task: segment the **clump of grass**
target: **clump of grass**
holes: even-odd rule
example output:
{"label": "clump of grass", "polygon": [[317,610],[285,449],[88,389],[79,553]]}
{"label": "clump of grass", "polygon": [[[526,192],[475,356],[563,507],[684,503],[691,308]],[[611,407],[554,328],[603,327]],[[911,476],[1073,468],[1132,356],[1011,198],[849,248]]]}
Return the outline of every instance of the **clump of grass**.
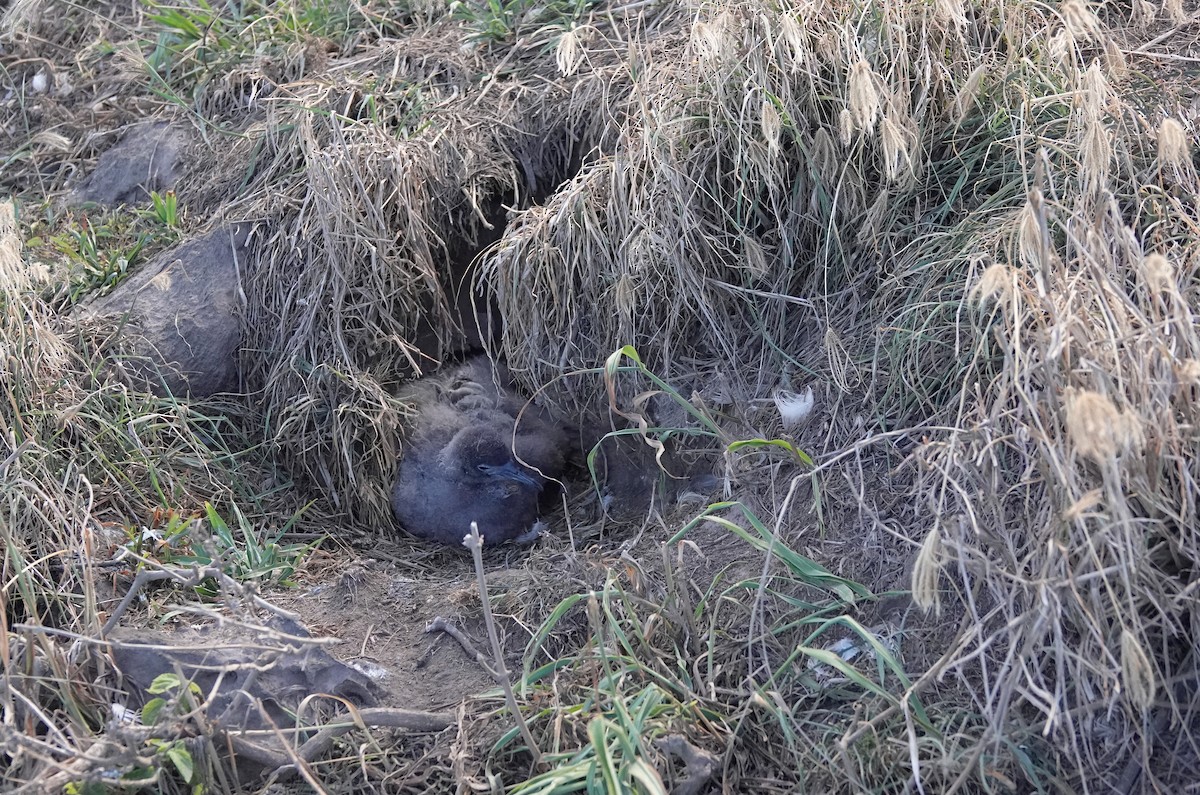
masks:
{"label": "clump of grass", "polygon": [[[683,743],[707,762],[702,767],[733,789],[751,789],[768,781],[820,790],[844,786],[870,789],[905,778],[894,766],[910,738],[915,741],[915,761],[926,786],[944,785],[966,768],[947,751],[967,731],[978,738],[983,720],[968,721],[944,705],[923,698],[928,682],[914,682],[902,662],[900,640],[880,627],[865,627],[848,615],[853,603],[823,595],[831,592],[859,602],[870,597],[863,585],[839,577],[793,552],[748,510],[743,516],[769,534],[762,546],[752,542],[740,564],[717,573],[711,582],[693,577],[686,559],[696,546],[687,540],[666,542],[660,547],[664,568],[652,573],[647,559],[634,571],[610,568],[602,588],[570,595],[551,610],[526,647],[524,671],[517,687],[525,715],[548,768],[523,777],[513,755],[522,753],[515,726],[495,735],[487,755],[517,778],[505,781],[514,791],[540,793],[582,791],[591,785],[607,792],[665,792],[694,776],[699,765],[685,765],[665,748]],[[690,525],[733,530],[729,523],[717,522],[722,506],[711,506]],[[877,716],[868,732],[857,731],[862,714]],[[737,572],[765,564],[762,576],[744,577]],[[703,791],[707,778],[690,784]]]}
{"label": "clump of grass", "polygon": [[169,4],[142,0],[147,12],[145,33],[158,32],[145,57],[145,67],[172,99],[203,93],[210,82],[255,65],[274,82],[292,82],[326,63],[329,51],[351,46],[366,34],[372,38],[398,32],[409,19],[409,2],[375,4],[370,8],[344,0],[302,0],[281,5],[257,1],[234,4],[212,4],[202,1]]}
{"label": "clump of grass", "polygon": [[[260,533],[235,502],[230,504],[230,509],[236,518],[237,533],[210,502],[203,505],[203,519],[184,515],[174,510],[166,511],[161,527],[154,526],[139,528],[128,526],[125,531],[129,539],[124,546],[136,557],[164,566],[209,568],[216,565],[233,579],[239,581],[252,581],[289,587],[295,585],[292,576],[307,555],[319,546],[320,540],[304,544],[282,542],[283,537],[291,530],[298,514],[269,536]],[[209,597],[215,595],[211,584],[203,584],[196,588]]]}
{"label": "clump of grass", "polygon": [[[961,328],[973,331],[960,351],[972,353],[965,383],[984,385],[964,392],[952,420],[960,431],[925,448],[920,458],[928,468],[921,490],[937,508],[931,533],[939,534],[937,571],[959,570],[959,576],[944,579],[982,627],[980,636],[1004,641],[1008,653],[988,671],[999,685],[980,695],[978,709],[988,714],[1011,714],[1015,702],[1034,709],[1077,770],[1110,782],[1147,775],[1164,786],[1183,770],[1154,773],[1147,762],[1158,740],[1140,727],[1156,724],[1160,714],[1189,726],[1191,710],[1157,682],[1195,679],[1199,670],[1183,630],[1195,617],[1185,598],[1188,572],[1200,557],[1190,492],[1200,440],[1187,418],[1191,399],[1186,365],[1200,352],[1190,318],[1195,297],[1186,292],[1197,265],[1183,252],[1192,234],[1184,220],[1198,209],[1174,187],[1178,176],[1140,132],[1111,129],[1107,112],[1099,116],[1083,73],[1077,96],[1082,123],[1051,157],[1046,150],[1026,201],[992,237],[978,240],[978,257],[998,262],[977,277],[974,306],[964,309]],[[1098,168],[1087,150],[1098,118],[1129,158]],[[1068,719],[1101,704],[1117,722],[1111,735],[1089,732],[1090,719]],[[1042,186],[1080,168],[1086,178],[1067,182],[1053,198]],[[965,596],[980,584],[989,597],[983,605]],[[1137,752],[1114,753],[1129,741]],[[1017,661],[1035,659],[1045,662],[1035,668]]]}
{"label": "clump of grass", "polygon": [[[393,524],[386,485],[394,475],[405,405],[394,396],[403,380],[431,369],[477,334],[474,302],[486,303],[469,285],[470,256],[502,224],[501,203],[554,179],[574,154],[569,137],[553,135],[562,119],[536,117],[533,92],[515,104],[474,77],[482,66],[502,68],[502,56],[473,56],[460,51],[461,29],[445,29],[399,60],[383,53],[366,56],[344,73],[307,82],[289,102],[273,104],[267,126],[271,133],[256,134],[264,166],[247,201],[255,216],[272,218],[276,228],[310,230],[296,239],[278,234],[259,249],[247,280],[248,309],[245,369],[250,385],[263,391],[270,431],[282,461],[303,480],[326,493],[357,522],[381,529]],[[530,140],[548,141],[535,152],[527,148]]]}
{"label": "clump of grass", "polygon": [[179,241],[182,235],[180,211],[175,193],[169,190],[164,193],[152,192],[150,207],[58,213],[47,208],[44,217],[30,220],[24,245],[41,267],[52,266],[43,286],[46,299],[57,309],[64,310],[88,297],[105,295],[118,285],[142,262]]}
{"label": "clump of grass", "polygon": [[554,0],[550,2],[532,3],[527,0],[454,0],[450,5],[451,14],[474,29],[472,36],[475,40],[486,42],[510,42],[518,36],[532,34],[542,37],[549,31],[558,28],[565,33],[597,4],[594,0]]}

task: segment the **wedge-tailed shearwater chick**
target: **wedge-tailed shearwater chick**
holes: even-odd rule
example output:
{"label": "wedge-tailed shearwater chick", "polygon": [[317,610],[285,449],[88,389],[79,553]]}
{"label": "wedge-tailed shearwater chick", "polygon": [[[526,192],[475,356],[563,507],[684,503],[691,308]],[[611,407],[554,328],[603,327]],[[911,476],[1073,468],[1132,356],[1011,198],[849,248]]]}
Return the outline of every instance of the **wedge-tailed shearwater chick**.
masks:
{"label": "wedge-tailed shearwater chick", "polygon": [[415,536],[456,545],[470,532],[470,522],[477,522],[486,544],[493,545],[509,540],[527,540],[538,515],[538,503],[548,478],[557,478],[563,471],[568,433],[534,407],[517,423],[517,416],[526,401],[511,392],[508,382],[494,378],[490,363],[480,356],[454,369],[415,382],[413,391],[416,413],[405,441],[392,498],[393,511],[400,524]]}

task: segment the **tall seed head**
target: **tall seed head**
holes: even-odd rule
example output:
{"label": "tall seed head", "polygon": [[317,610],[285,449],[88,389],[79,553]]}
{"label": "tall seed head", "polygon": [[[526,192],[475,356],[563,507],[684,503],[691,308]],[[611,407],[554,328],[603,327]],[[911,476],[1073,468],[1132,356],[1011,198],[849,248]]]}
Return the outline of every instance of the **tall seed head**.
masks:
{"label": "tall seed head", "polygon": [[760,114],[762,133],[771,157],[777,157],[780,153],[780,142],[782,126],[782,120],[776,105],[768,98],[763,98]]}
{"label": "tall seed head", "polygon": [[1099,119],[1091,119],[1086,126],[1081,149],[1081,175],[1085,191],[1095,191],[1107,184],[1112,158],[1112,148],[1107,130]]}
{"label": "tall seed head", "polygon": [[1144,440],[1140,423],[1133,414],[1121,412],[1107,396],[1093,391],[1068,388],[1066,395],[1066,425],[1069,436],[1079,454],[1094,461],[1098,465],[1103,466],[1115,460],[1118,454],[1140,450]]}
{"label": "tall seed head", "polygon": [[1140,263],[1139,274],[1148,292],[1152,295],[1157,295],[1171,291],[1176,287],[1175,270],[1170,261],[1164,255],[1153,253],[1143,258]]}
{"label": "tall seed head", "polygon": [[811,157],[816,171],[827,187],[832,184],[838,173],[839,165],[837,161],[835,144],[826,128],[820,126],[814,135],[811,147]]}
{"label": "tall seed head", "polygon": [[926,612],[932,611],[936,614],[940,613],[940,594],[938,587],[943,558],[941,534],[936,526],[929,533],[923,543],[913,567],[911,589],[914,603]]}
{"label": "tall seed head", "polygon": [[852,67],[849,82],[849,105],[854,124],[859,130],[868,131],[873,129],[880,112],[881,102],[877,86],[882,81],[865,59],[861,59]]}
{"label": "tall seed head", "polygon": [[555,55],[557,67],[563,76],[570,76],[575,73],[582,59],[582,50],[580,46],[580,38],[577,27],[573,24],[571,29],[563,33],[558,42]]}
{"label": "tall seed head", "polygon": [[961,31],[967,26],[967,22],[963,0],[935,0],[934,6],[935,20],[943,26],[952,28],[957,31]]}
{"label": "tall seed head", "polygon": [[1110,76],[1116,80],[1121,80],[1129,75],[1128,60],[1116,40],[1110,37],[1106,37],[1104,46],[1105,64]]}
{"label": "tall seed head", "polygon": [[894,180],[913,166],[909,141],[906,132],[894,117],[889,114],[884,116],[880,125],[881,146],[884,159],[885,174],[889,179]]}
{"label": "tall seed head", "polygon": [[956,94],[954,104],[957,120],[960,124],[964,120],[975,102],[978,95],[984,73],[987,68],[985,64],[980,64],[972,72]]}
{"label": "tall seed head", "polygon": [[703,60],[722,60],[732,54],[733,46],[731,35],[731,29],[734,23],[731,15],[727,12],[723,12],[708,22],[698,22],[693,25],[691,36],[691,43],[698,56]]}
{"label": "tall seed head", "polygon": [[1190,147],[1188,137],[1182,125],[1175,118],[1166,117],[1160,124],[1158,131],[1158,154],[1161,166],[1165,167],[1169,166],[1178,169],[1184,169],[1191,166]]}
{"label": "tall seed head", "polygon": [[804,32],[796,18],[793,14],[784,12],[780,17],[780,26],[782,38],[788,46],[791,58],[791,65],[792,71],[797,71],[803,68],[807,60],[809,52]]}
{"label": "tall seed head", "polygon": [[1101,31],[1101,24],[1088,3],[1083,0],[1065,0],[1060,7],[1060,13],[1065,26],[1075,40],[1091,41],[1099,38]]}
{"label": "tall seed head", "polygon": [[1131,20],[1134,26],[1140,29],[1145,29],[1155,22],[1157,15],[1157,9],[1153,3],[1148,0],[1132,0],[1131,15]]}
{"label": "tall seed head", "polygon": [[1101,67],[1099,61],[1094,61],[1090,67],[1084,73],[1082,82],[1084,93],[1084,108],[1085,116],[1098,117],[1104,112],[1110,102],[1111,92],[1107,77]]}
{"label": "tall seed head", "polygon": [[1041,191],[1036,187],[1031,189],[1028,199],[1021,212],[1018,239],[1018,245],[1020,260],[1025,267],[1036,273],[1042,273],[1047,264],[1045,247],[1048,236],[1043,215],[1044,205]]}
{"label": "tall seed head", "polygon": [[1015,271],[1005,263],[994,263],[985,269],[979,280],[971,290],[969,297],[981,305],[995,299],[1007,302],[1014,292]]}
{"label": "tall seed head", "polygon": [[1149,709],[1153,703],[1157,689],[1157,685],[1154,667],[1134,634],[1127,629],[1123,629],[1121,635],[1121,665],[1124,690],[1133,704],[1144,710]]}
{"label": "tall seed head", "polygon": [[839,136],[843,146],[849,146],[853,140],[853,136],[855,131],[854,117],[849,108],[844,108],[840,111],[838,122],[839,132]]}
{"label": "tall seed head", "polygon": [[1057,63],[1063,64],[1074,61],[1076,40],[1069,28],[1063,27],[1050,37],[1048,45],[1050,58]]}

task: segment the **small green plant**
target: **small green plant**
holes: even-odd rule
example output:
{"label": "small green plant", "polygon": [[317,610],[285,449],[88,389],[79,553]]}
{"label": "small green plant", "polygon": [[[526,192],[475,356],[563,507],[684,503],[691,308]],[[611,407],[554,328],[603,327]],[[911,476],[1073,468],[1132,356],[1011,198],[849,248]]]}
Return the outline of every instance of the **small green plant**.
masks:
{"label": "small green plant", "polygon": [[[581,746],[563,750],[556,739],[554,750],[543,756],[550,769],[515,785],[510,791],[524,795],[553,795],[566,792],[637,793],[657,795],[668,792],[654,761],[659,757],[651,744],[677,726],[700,719],[700,707],[688,701],[688,687],[674,678],[674,672],[655,664],[663,647],[652,645],[653,640],[645,631],[645,619],[637,613],[649,607],[630,596],[612,572],[601,591],[575,594],[562,601],[544,622],[528,646],[521,686],[526,697],[569,668],[585,675],[595,686],[577,692],[581,702],[542,710],[534,720],[587,722]],[[578,604],[585,602],[591,636],[577,656],[560,658],[531,671],[530,664],[556,626]],[[492,753],[501,752],[520,735],[515,727],[498,740]]]}
{"label": "small green plant", "polygon": [[106,294],[127,276],[131,268],[139,262],[143,250],[150,238],[146,233],[138,234],[130,245],[121,245],[120,234],[112,225],[94,226],[84,217],[77,228],[70,228],[52,237],[49,242],[73,265],[74,274],[70,282],[69,294],[70,302],[75,303],[88,293]]}
{"label": "small green plant", "polygon": [[[186,784],[190,786],[193,795],[200,795],[208,789],[185,738],[181,736],[181,724],[185,717],[196,710],[204,697],[198,685],[173,673],[164,673],[154,678],[147,692],[153,696],[140,711],[141,722],[149,733],[142,742],[149,753],[138,754],[135,765],[121,773],[115,783],[121,790],[154,788],[158,791],[165,791],[161,780],[164,774],[172,771]],[[71,782],[63,790],[70,795],[106,795],[114,791],[111,785],[101,782]]]}
{"label": "small green plant", "polygon": [[[178,56],[186,50],[190,57],[201,64],[208,64],[225,54],[239,49],[238,31],[245,27],[241,15],[235,13],[233,19],[227,21],[204,0],[198,0],[195,7],[189,8],[164,6],[153,2],[145,3],[153,12],[149,19],[162,27],[156,46],[147,60],[150,67],[160,74],[169,75],[173,62],[184,60]],[[237,7],[231,4],[230,9]]]}
{"label": "small green plant", "polygon": [[[201,689],[193,682],[185,680],[173,673],[164,673],[155,678],[147,691],[155,697],[148,701],[141,710],[142,723],[147,726],[167,726],[177,718],[195,710],[202,697]],[[146,742],[160,762],[169,764],[184,782],[191,785],[193,794],[198,795],[206,789],[197,776],[195,761],[184,740],[177,737],[170,739],[151,737]],[[154,778],[155,771],[143,768],[126,776],[122,783],[136,786],[141,774],[150,774]]]}
{"label": "small green plant", "polygon": [[183,515],[173,509],[168,511],[155,511],[148,527],[140,528],[131,525],[124,527],[127,540],[125,547],[140,557],[152,557],[163,563],[179,563],[183,556],[191,555],[191,537],[188,531],[196,517]]}
{"label": "small green plant", "polygon": [[156,191],[151,191],[152,206],[150,210],[140,211],[143,216],[153,218],[169,229],[177,229],[179,225],[179,220],[176,194],[172,189],[161,194]]}
{"label": "small green plant", "polygon": [[[150,529],[127,528],[127,548],[141,556],[153,558],[163,564],[170,565],[207,567],[219,565],[231,577],[238,580],[261,580],[288,587],[295,585],[291,577],[304,558],[320,545],[322,538],[307,544],[281,544],[281,539],[301,515],[296,513],[276,534],[264,539],[236,505],[232,506],[242,540],[236,538],[233,530],[210,503],[206,503],[203,522],[209,531],[202,544],[195,531],[203,523],[198,517],[183,515],[173,510],[157,513]],[[216,595],[209,582],[196,588],[204,596]]]}
{"label": "small green plant", "polygon": [[655,736],[665,732],[668,718],[684,711],[663,689],[652,683],[631,696],[618,693],[619,683],[610,675],[600,684],[601,692],[612,697],[613,709],[592,717],[587,724],[587,744],[575,753],[549,759],[554,768],[516,785],[510,791],[516,795],[549,795],[577,791],[612,793],[645,793],[649,795],[666,795],[667,789],[655,766],[650,760],[647,745]]}
{"label": "small green plant", "polygon": [[58,215],[48,211],[46,219],[33,222],[24,247],[40,260],[62,268],[63,276],[51,290],[59,297],[47,299],[72,305],[91,295],[105,295],[118,285],[146,258],[177,242],[181,238],[179,206],[173,190],[162,193],[152,192],[150,206],[142,209],[120,208],[116,210],[77,215],[70,213]]}
{"label": "small green plant", "polygon": [[306,544],[281,544],[280,541],[299,517],[299,513],[291,517],[279,531],[268,539],[260,539],[251,523],[236,505],[232,506],[244,543],[239,545],[229,525],[217,513],[211,504],[205,503],[207,521],[214,535],[224,570],[232,577],[239,580],[264,580],[288,587],[296,585],[291,577],[304,558],[320,545],[322,538]]}
{"label": "small green plant", "polygon": [[385,10],[343,0],[301,0],[297,2],[279,3],[262,0],[219,3],[197,0],[184,4],[167,4],[149,0],[141,0],[148,11],[149,24],[144,29],[153,39],[144,43],[143,51],[149,51],[145,63],[155,93],[179,104],[190,105],[187,96],[214,76],[225,76],[236,66],[310,45],[317,40],[342,41],[361,38],[364,32],[370,30],[382,35],[399,34],[408,18],[407,6],[400,1]]}
{"label": "small green plant", "polygon": [[482,3],[457,0],[450,5],[453,17],[466,22],[476,29],[472,38],[497,42],[503,42],[513,36],[517,18],[526,5],[526,0],[486,0]]}
{"label": "small green plant", "polygon": [[483,41],[502,42],[511,40],[524,30],[534,30],[547,27],[569,29],[572,22],[577,21],[595,5],[595,0],[546,0],[542,2],[530,0],[456,0],[450,6],[453,17],[467,23],[475,29],[471,38]]}
{"label": "small green plant", "polygon": [[175,674],[164,673],[154,679],[147,691],[156,697],[146,703],[142,710],[142,720],[145,725],[153,725],[159,722],[164,710],[171,702],[175,703],[177,710],[188,711],[194,708],[194,704],[183,704],[185,691],[192,698],[198,698],[203,695],[195,683],[183,680]]}

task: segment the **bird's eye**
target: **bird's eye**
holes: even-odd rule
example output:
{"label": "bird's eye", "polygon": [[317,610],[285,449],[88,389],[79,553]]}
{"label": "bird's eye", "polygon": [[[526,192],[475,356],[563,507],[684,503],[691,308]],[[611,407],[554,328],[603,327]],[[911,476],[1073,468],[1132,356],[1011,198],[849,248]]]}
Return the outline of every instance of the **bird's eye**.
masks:
{"label": "bird's eye", "polygon": [[490,472],[490,467],[486,464],[477,464],[477,470],[486,474]]}

